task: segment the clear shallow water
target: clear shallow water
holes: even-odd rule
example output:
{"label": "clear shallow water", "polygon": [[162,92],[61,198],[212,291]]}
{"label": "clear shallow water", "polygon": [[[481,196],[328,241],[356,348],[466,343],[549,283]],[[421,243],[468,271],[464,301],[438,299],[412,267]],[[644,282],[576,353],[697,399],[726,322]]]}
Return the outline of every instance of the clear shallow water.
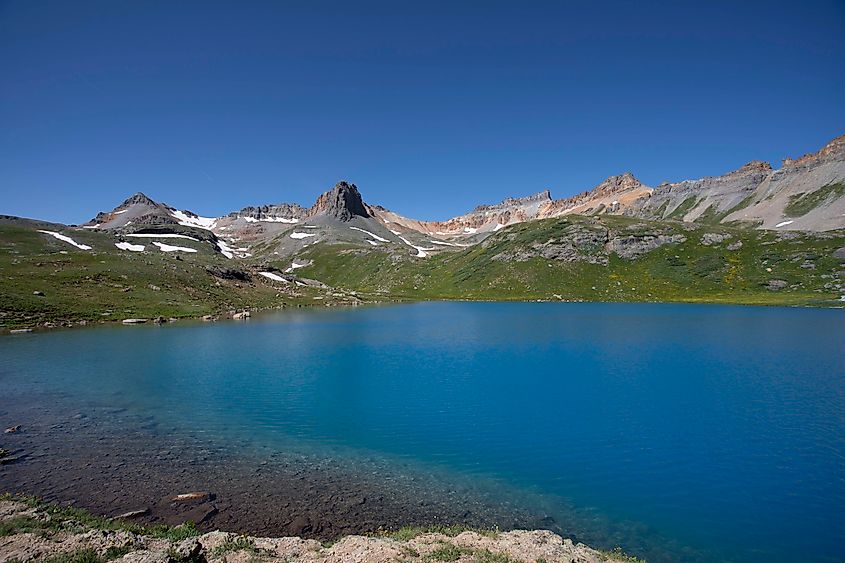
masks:
{"label": "clear shallow water", "polygon": [[0,384],[9,401],[24,400],[31,392],[51,393],[51,400],[72,408],[92,402],[115,405],[154,419],[175,433],[200,434],[205,441],[262,452],[300,448],[340,455],[374,455],[437,470],[458,480],[487,479],[553,517],[563,530],[577,530],[582,541],[611,542],[653,558],[750,561],[841,560],[845,555],[845,312],[833,310],[635,304],[433,303],[391,307],[279,314],[241,323],[103,328],[0,338]]}

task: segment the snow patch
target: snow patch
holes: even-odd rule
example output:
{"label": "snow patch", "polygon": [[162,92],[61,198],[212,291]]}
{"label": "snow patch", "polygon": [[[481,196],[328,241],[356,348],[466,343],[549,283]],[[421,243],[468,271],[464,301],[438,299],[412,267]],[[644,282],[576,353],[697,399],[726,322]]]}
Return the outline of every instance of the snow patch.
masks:
{"label": "snow patch", "polygon": [[308,237],[312,237],[316,236],[316,234],[310,233],[297,232],[293,232],[290,236],[290,238],[297,239],[303,239]]}
{"label": "snow patch", "polygon": [[128,242],[119,242],[114,244],[119,249],[123,250],[136,252],[140,252],[144,251],[145,247],[144,245],[135,245]]}
{"label": "snow patch", "polygon": [[222,240],[217,240],[217,246],[220,252],[226,257],[230,259],[234,258],[234,253],[232,249]]}
{"label": "snow patch", "polygon": [[777,228],[789,225],[795,222],[792,220],[787,220],[789,221],[785,221],[778,223],[779,224],[775,225],[775,228]]}
{"label": "snow patch", "polygon": [[258,219],[251,217],[243,217],[244,221],[252,223],[263,222],[294,224],[299,222],[299,220],[295,218],[269,217]]}
{"label": "snow patch", "polygon": [[192,248],[186,247],[172,246],[165,243],[154,241],[152,244],[156,245],[161,251],[166,252],[173,252],[178,251],[191,253],[195,253],[198,251]]}
{"label": "snow patch", "polygon": [[93,248],[88,245],[78,243],[70,237],[61,234],[57,232],[44,230],[38,230],[38,232],[50,235],[57,239],[68,243],[82,250],[90,250]]}
{"label": "snow patch", "polygon": [[436,250],[436,248],[425,248],[417,246],[413,244],[403,237],[397,235],[404,243],[418,251],[417,252],[416,256],[423,258],[428,256],[427,252],[430,251]]}
{"label": "snow patch", "polygon": [[263,276],[274,281],[285,283],[290,283],[286,279],[274,273],[270,272],[259,272],[259,275]]}
{"label": "snow patch", "polygon": [[176,210],[170,213],[174,218],[178,220],[180,225],[200,228],[208,230],[211,230],[217,222],[217,218],[210,218],[195,216],[191,216],[181,211]]}
{"label": "snow patch", "polygon": [[473,234],[477,233],[477,228],[466,227],[462,230],[467,234]]}
{"label": "snow patch", "polygon": [[186,235],[179,234],[169,233],[158,234],[154,233],[133,233],[124,235],[128,237],[145,238],[180,238],[190,240],[196,242],[201,242],[197,239]]}
{"label": "snow patch", "polygon": [[121,214],[126,212],[128,210],[124,209],[123,210],[115,211],[114,210],[113,214]]}
{"label": "snow patch", "polygon": [[493,230],[495,232],[505,227],[506,225],[501,223],[497,223]]}
{"label": "snow patch", "polygon": [[389,242],[388,240],[381,237],[371,232],[357,227],[351,226],[348,228],[368,234],[376,240],[382,242]]}
{"label": "snow patch", "polygon": [[366,239],[365,238],[365,242],[366,242],[374,246],[378,246],[378,242],[372,240]]}
{"label": "snow patch", "polygon": [[461,247],[469,247],[473,245],[467,244],[460,244],[443,241],[434,240],[430,240],[428,241],[432,244],[444,246]]}
{"label": "snow patch", "polygon": [[306,267],[310,264],[299,264],[295,261],[293,261],[290,267],[285,270],[286,273],[289,272],[293,271],[297,269]]}

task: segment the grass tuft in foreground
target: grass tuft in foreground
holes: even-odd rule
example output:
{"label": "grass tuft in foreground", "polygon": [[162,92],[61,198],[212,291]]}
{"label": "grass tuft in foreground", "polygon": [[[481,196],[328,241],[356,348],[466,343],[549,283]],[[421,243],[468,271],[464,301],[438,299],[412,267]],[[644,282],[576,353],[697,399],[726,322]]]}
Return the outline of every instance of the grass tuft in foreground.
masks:
{"label": "grass tuft in foreground", "polygon": [[0,522],[0,537],[21,533],[44,533],[60,531],[83,531],[90,528],[102,530],[123,531],[174,541],[179,541],[200,535],[199,531],[192,521],[176,526],[169,526],[161,524],[148,526],[130,522],[99,517],[79,508],[48,504],[34,497],[21,495],[1,494],[0,500],[20,502],[42,511],[48,518],[18,517]]}

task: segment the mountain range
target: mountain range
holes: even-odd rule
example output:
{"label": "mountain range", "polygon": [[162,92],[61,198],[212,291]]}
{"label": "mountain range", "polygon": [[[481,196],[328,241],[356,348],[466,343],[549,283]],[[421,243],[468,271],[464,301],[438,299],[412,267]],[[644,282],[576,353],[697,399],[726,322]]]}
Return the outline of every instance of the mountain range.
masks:
{"label": "mountain range", "polygon": [[[23,325],[59,319],[97,319],[131,313],[161,316],[192,316],[242,308],[266,308],[307,302],[340,303],[429,298],[707,301],[759,303],[834,304],[842,300],[845,257],[845,136],[837,137],[815,153],[784,161],[779,169],[758,160],[720,176],[646,186],[630,173],[614,176],[576,196],[554,200],[548,190],[476,208],[444,222],[413,219],[364,201],[356,185],[342,180],[307,207],[294,203],[255,204],[219,217],[207,217],[172,207],[138,193],[79,227],[0,215],[0,265],[6,275],[0,281],[5,301],[0,309],[0,324]],[[148,281],[141,289],[131,278]]]}
{"label": "mountain range", "polygon": [[795,159],[785,159],[780,169],[775,170],[768,162],[754,161],[723,175],[663,184],[654,188],[644,185],[630,173],[610,177],[592,189],[572,197],[554,200],[548,190],[526,197],[509,198],[496,205],[480,205],[468,213],[445,221],[423,221],[402,216],[381,206],[365,203],[356,185],[342,181],[320,196],[309,209],[294,203],[267,204],[247,207],[220,217],[203,217],[186,210],[181,211],[137,193],[111,211],[101,213],[82,227],[123,232],[161,230],[176,226],[207,230],[215,235],[222,253],[250,257],[254,245],[272,241],[272,252],[281,255],[293,255],[317,241],[343,241],[402,247],[421,257],[475,244],[508,225],[572,214],[585,215],[618,215],[653,220],[673,219],[688,222],[743,224],[762,229],[826,231],[845,227],[845,135],[830,142],[818,152]]}

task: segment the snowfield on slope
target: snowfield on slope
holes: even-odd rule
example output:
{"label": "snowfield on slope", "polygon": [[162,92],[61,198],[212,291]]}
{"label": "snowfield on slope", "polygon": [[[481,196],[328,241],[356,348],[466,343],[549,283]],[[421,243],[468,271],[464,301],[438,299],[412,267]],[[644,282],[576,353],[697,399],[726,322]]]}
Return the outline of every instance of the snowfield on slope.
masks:
{"label": "snowfield on slope", "polygon": [[374,239],[378,241],[387,243],[389,240],[381,237],[371,232],[357,227],[351,226],[348,228],[365,233],[369,235]]}
{"label": "snowfield on slope", "polygon": [[127,242],[119,242],[114,244],[118,249],[135,252],[140,252],[144,251],[145,247],[144,245],[135,245],[131,243]]}
{"label": "snowfield on slope", "polygon": [[234,259],[234,251],[222,240],[218,238],[217,245],[220,252],[226,257],[230,259]]}
{"label": "snowfield on slope", "polygon": [[271,280],[280,282],[285,283],[290,283],[286,279],[274,273],[270,272],[259,272],[259,276],[260,275]]}
{"label": "snowfield on slope", "polygon": [[290,267],[285,270],[286,273],[293,271],[297,269],[306,267],[310,265],[311,264],[300,264],[295,261],[293,261]]}
{"label": "snowfield on slope", "polygon": [[171,233],[164,233],[160,234],[154,233],[132,233],[124,235],[128,237],[143,238],[180,238],[190,240],[196,242],[201,242],[197,239],[186,235]]}
{"label": "snowfield on slope", "polygon": [[70,237],[66,236],[54,231],[38,230],[38,232],[49,235],[57,239],[68,243],[82,250],[90,250],[93,248],[88,245],[78,243]]}
{"label": "snowfield on slope", "polygon": [[152,244],[158,247],[161,251],[166,252],[174,252],[178,251],[192,253],[196,253],[198,250],[188,247],[172,246],[162,242],[154,241]]}
{"label": "snowfield on slope", "polygon": [[180,225],[200,228],[208,230],[211,230],[217,222],[217,218],[211,218],[187,215],[186,213],[177,210],[172,212],[171,215],[178,220]]}
{"label": "snowfield on slope", "polygon": [[398,235],[397,235],[404,243],[418,251],[417,252],[416,257],[419,257],[423,258],[428,256],[428,251],[433,251],[438,249],[434,248],[426,248],[417,246],[413,244],[403,237]]}

